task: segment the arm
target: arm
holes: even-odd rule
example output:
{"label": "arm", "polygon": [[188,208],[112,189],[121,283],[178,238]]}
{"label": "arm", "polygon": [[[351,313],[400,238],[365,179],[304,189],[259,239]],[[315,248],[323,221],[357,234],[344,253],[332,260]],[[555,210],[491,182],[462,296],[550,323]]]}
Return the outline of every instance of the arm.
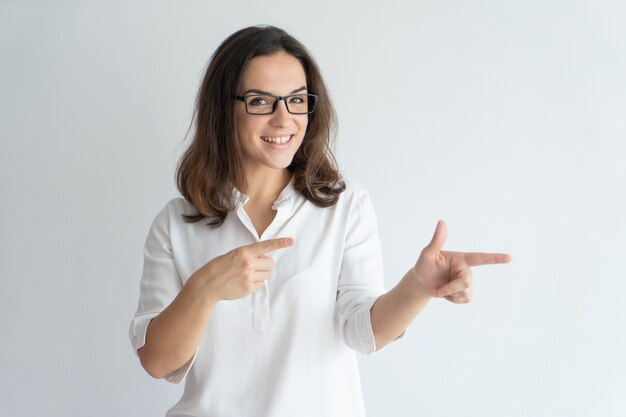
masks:
{"label": "arm", "polygon": [[147,329],[146,342],[138,351],[142,365],[150,375],[156,378],[162,378],[175,372],[186,364],[192,359],[207,324],[218,301],[242,298],[258,290],[264,285],[274,264],[271,258],[265,256],[266,253],[293,245],[293,240],[288,238],[279,238],[256,243],[235,249],[210,261],[193,274],[180,292],[167,308],[151,321]]}
{"label": "arm", "polygon": [[511,259],[510,255],[500,254],[451,252],[441,250],[446,239],[447,229],[445,222],[439,221],[435,233],[429,245],[424,248],[414,267],[409,270],[398,284],[386,294],[380,296],[370,311],[371,322],[376,344],[376,350],[379,350],[402,334],[431,298],[436,297],[443,298],[455,303],[466,303],[470,301],[472,294],[471,286],[472,278],[472,272],[470,267],[489,264],[508,263]]}
{"label": "arm", "polygon": [[401,336],[415,318],[426,305],[432,297],[420,293],[414,284],[415,279],[413,268],[407,272],[399,283],[392,289],[386,293],[380,296],[370,310],[372,327],[375,339],[376,347],[376,351],[378,351],[391,342]]}
{"label": "arm", "polygon": [[210,296],[204,296],[194,287],[198,276],[192,276],[170,305],[151,321],[148,327],[145,345],[137,350],[142,366],[151,376],[159,379],[168,376],[185,365],[194,355],[203,333],[218,300]]}

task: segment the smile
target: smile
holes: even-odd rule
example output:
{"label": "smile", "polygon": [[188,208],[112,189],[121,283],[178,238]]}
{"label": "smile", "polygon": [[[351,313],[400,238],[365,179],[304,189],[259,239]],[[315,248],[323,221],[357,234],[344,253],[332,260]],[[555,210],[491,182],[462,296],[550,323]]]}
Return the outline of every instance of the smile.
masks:
{"label": "smile", "polygon": [[284,144],[290,141],[293,136],[294,135],[290,135],[288,136],[275,137],[265,136],[261,136],[261,139],[266,142],[276,144]]}

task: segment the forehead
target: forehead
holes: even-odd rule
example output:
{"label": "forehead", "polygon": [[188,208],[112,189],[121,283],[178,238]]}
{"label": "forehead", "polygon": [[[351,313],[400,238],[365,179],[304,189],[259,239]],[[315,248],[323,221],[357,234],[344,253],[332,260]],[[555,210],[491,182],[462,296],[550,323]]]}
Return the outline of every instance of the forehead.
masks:
{"label": "forehead", "polygon": [[306,86],[306,74],[299,60],[290,54],[281,51],[271,55],[262,56],[258,56],[250,60],[242,76],[242,92],[251,89],[257,89],[270,92],[279,95],[286,94],[299,87]]}

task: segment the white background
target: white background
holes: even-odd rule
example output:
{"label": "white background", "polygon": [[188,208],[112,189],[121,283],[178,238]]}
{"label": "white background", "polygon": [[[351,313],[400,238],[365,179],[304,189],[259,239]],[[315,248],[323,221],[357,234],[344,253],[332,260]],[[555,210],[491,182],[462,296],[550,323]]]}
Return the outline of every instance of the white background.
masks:
{"label": "white background", "polygon": [[136,307],[144,241],[154,216],[176,192],[173,175],[191,117],[195,95],[209,56],[225,37],[248,24],[267,23],[283,27],[309,47],[323,70],[341,121],[337,154],[342,172],[364,185],[371,193],[378,214],[385,259],[387,288],[392,287],[413,263],[441,217],[449,223],[448,249],[511,252],[514,263],[475,269],[475,298],[468,306],[434,300],[417,319],[403,340],[360,360],[368,416],[626,416],[626,316],[624,312],[626,208],[626,1],[431,1],[334,3],[265,0],[225,2],[50,2],[2,1],[0,14],[0,416],[160,416],[179,399],[183,386],[150,379],[130,349],[126,330]]}

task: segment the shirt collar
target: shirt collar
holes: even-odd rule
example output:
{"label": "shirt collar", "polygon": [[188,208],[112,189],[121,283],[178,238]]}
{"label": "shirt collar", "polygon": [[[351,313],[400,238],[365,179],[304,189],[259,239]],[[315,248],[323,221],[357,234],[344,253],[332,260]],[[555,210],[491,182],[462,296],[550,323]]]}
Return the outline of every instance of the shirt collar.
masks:
{"label": "shirt collar", "polygon": [[[295,174],[289,182],[281,192],[277,198],[272,205],[272,210],[277,210],[281,206],[294,197],[297,193],[294,187],[294,182]],[[233,187],[233,199],[236,208],[243,207],[249,200],[249,196],[248,196],[240,191],[235,187]]]}

